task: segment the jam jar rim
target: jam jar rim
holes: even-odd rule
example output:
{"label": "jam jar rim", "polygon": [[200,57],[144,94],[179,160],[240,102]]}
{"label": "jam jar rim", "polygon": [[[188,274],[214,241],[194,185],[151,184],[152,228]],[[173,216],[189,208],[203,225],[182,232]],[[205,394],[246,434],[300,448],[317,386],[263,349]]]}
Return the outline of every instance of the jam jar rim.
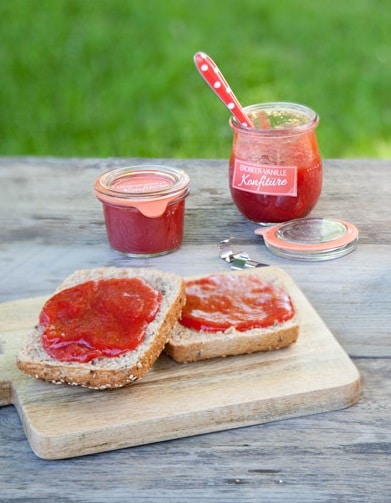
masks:
{"label": "jam jar rim", "polygon": [[[123,201],[134,201],[135,203],[145,201],[155,201],[165,199],[173,200],[188,195],[189,189],[190,179],[186,172],[181,169],[159,165],[146,164],[144,165],[132,165],[115,168],[108,170],[100,175],[96,181],[94,187],[97,197],[113,203]],[[173,182],[172,184],[161,189],[144,192],[135,192],[115,190],[111,186],[115,181],[129,177],[143,174],[160,176]]]}
{"label": "jam jar rim", "polygon": [[256,111],[272,109],[292,110],[299,112],[308,117],[308,121],[302,124],[289,127],[271,128],[259,128],[253,127],[251,128],[241,123],[232,115],[229,119],[229,125],[234,130],[257,136],[294,136],[300,134],[317,127],[319,122],[319,115],[310,107],[298,103],[281,101],[275,101],[273,102],[265,102],[249,105],[243,108],[247,114]]}

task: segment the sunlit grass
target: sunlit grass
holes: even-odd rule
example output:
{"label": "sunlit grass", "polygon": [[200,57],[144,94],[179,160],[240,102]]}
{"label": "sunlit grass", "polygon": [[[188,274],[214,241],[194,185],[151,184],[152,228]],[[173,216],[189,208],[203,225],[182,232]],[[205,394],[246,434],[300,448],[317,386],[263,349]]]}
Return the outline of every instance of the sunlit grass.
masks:
{"label": "sunlit grass", "polygon": [[0,155],[119,156],[224,158],[228,156],[231,140],[227,111],[202,81],[193,65],[193,54],[200,49],[206,51],[216,60],[244,105],[270,100],[295,101],[313,107],[321,117],[318,135],[323,157],[391,157],[391,20],[388,0],[352,0],[321,2],[310,0],[196,0],[0,0]]}

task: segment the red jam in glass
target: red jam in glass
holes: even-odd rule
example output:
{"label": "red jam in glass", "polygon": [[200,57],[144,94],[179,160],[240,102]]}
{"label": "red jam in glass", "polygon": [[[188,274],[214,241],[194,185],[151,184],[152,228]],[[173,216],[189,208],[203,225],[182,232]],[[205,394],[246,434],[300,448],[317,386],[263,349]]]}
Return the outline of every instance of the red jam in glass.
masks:
{"label": "red jam in glass", "polygon": [[265,103],[244,108],[255,128],[244,127],[233,118],[229,121],[234,133],[232,149],[229,166],[229,178],[231,195],[235,204],[240,212],[251,221],[261,224],[278,223],[307,216],[315,206],[321,193],[322,183],[322,164],[315,131],[319,121],[317,114],[305,106],[289,103]]}
{"label": "red jam in glass", "polygon": [[101,175],[95,183],[95,192],[98,198],[102,203],[108,239],[112,248],[127,255],[146,257],[168,253],[178,248],[182,243],[184,227],[185,199],[189,192],[189,185],[190,181],[188,175],[181,170],[169,167],[145,165],[115,169]]}
{"label": "red jam in glass", "polygon": [[215,274],[201,279],[186,282],[186,303],[182,312],[180,323],[186,327],[199,331],[212,332],[224,331],[232,327],[239,331],[245,331],[257,328],[267,328],[291,319],[295,314],[294,307],[288,294],[280,288],[261,279],[256,275]]}
{"label": "red jam in glass", "polygon": [[99,357],[116,357],[137,348],[144,339],[147,325],[154,320],[161,304],[162,294],[141,278],[114,278],[105,280],[89,281],[61,291],[56,294],[46,302],[40,314],[39,322],[44,328],[41,338],[43,346],[46,352],[57,360],[71,362],[88,362]]}

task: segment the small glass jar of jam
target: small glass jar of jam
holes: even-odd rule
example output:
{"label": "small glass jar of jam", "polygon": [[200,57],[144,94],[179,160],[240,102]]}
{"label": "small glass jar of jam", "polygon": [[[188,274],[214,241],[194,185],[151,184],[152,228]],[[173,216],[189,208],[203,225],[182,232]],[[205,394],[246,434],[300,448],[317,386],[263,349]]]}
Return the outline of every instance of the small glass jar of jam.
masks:
{"label": "small glass jar of jam", "polygon": [[244,109],[254,125],[253,129],[240,124],[233,116],[229,120],[234,135],[229,167],[229,175],[230,189],[233,200],[240,212],[251,221],[263,225],[278,223],[307,216],[315,206],[321,193],[322,183],[322,164],[315,131],[319,121],[318,115],[308,107],[299,104],[279,102],[250,105]]}
{"label": "small glass jar of jam", "polygon": [[96,196],[102,203],[108,239],[112,248],[129,256],[146,257],[166,254],[178,248],[182,243],[184,227],[185,199],[189,193],[190,181],[189,176],[182,170],[171,167],[150,165],[135,166],[115,168],[99,176],[94,186]]}

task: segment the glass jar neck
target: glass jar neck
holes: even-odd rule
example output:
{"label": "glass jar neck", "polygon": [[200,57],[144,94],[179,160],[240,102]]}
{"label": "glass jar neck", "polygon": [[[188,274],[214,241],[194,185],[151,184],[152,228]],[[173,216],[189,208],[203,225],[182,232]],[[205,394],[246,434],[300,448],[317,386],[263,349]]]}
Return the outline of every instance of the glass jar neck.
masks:
{"label": "glass jar neck", "polygon": [[246,135],[254,135],[258,137],[283,136],[293,136],[303,134],[315,129],[319,122],[319,117],[316,112],[306,106],[294,103],[284,102],[270,102],[251,105],[244,108],[245,111],[254,125],[254,127],[250,128],[240,123],[232,116],[229,121],[230,127],[237,133]]}
{"label": "glass jar neck", "polygon": [[124,167],[111,170],[103,174],[96,180],[94,188],[96,196],[101,202],[116,206],[136,208],[145,215],[151,217],[160,216],[169,204],[188,195],[190,181],[189,176],[183,171],[178,169],[163,166],[145,165],[140,166]]}

